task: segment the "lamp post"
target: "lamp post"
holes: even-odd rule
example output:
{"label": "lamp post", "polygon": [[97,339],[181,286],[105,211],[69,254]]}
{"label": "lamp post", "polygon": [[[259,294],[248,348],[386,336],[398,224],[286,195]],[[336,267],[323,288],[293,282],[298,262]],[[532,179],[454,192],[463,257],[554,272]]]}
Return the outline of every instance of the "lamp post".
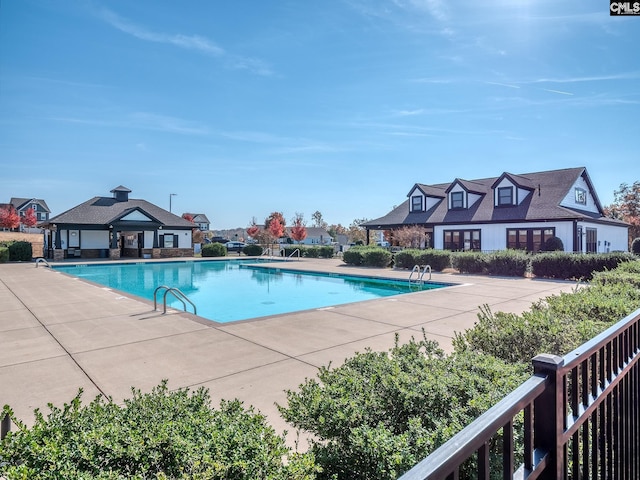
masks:
{"label": "lamp post", "polygon": [[170,193],[169,195],[170,205],[169,204],[170,210],[169,208],[170,214],[172,211],[172,197],[178,195],[174,193]]}

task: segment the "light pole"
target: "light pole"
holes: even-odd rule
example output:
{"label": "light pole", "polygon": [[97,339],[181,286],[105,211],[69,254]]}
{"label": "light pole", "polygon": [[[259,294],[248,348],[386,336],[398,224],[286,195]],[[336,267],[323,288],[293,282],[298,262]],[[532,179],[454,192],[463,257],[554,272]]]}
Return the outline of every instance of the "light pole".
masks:
{"label": "light pole", "polygon": [[172,211],[172,197],[178,195],[174,193],[170,193],[169,196],[170,210],[169,208],[170,214]]}

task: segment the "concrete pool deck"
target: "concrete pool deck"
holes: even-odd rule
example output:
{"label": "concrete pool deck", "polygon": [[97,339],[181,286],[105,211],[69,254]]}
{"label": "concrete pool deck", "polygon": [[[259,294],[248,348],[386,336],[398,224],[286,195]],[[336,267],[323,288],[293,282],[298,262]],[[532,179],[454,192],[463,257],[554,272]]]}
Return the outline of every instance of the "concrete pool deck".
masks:
{"label": "concrete pool deck", "polygon": [[[131,396],[131,387],[147,392],[166,378],[170,389],[207,387],[215,407],[223,399],[238,398],[263,413],[277,431],[294,430],[281,419],[275,403],[285,404],[287,388],[294,390],[307,378],[315,377],[318,368],[330,364],[337,367],[347,358],[368,348],[385,351],[393,346],[396,333],[402,342],[421,337],[423,328],[428,338],[438,341],[445,351],[450,351],[453,335],[474,325],[480,305],[487,304],[492,310],[519,313],[527,309],[538,299],[574,290],[574,282],[434,273],[433,281],[458,284],[454,287],[426,291],[332,307],[224,324],[205,321],[187,313],[169,310],[167,314],[154,310],[151,302],[81,280],[33,263],[0,264],[0,407],[9,403],[17,416],[29,426],[34,421],[33,410],[38,407],[46,416],[49,402],[57,406],[68,403],[82,387],[85,404],[102,394],[118,402]],[[409,271],[351,267],[336,259],[304,259],[286,263],[286,268],[355,275],[408,279]]]}

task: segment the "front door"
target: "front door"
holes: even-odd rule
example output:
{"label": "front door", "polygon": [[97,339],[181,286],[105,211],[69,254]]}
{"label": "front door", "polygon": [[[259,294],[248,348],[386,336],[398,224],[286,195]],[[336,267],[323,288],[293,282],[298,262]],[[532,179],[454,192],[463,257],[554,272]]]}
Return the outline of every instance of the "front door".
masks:
{"label": "front door", "polygon": [[597,253],[597,229],[593,228],[586,228],[586,253]]}
{"label": "front door", "polygon": [[138,258],[142,258],[143,257],[144,239],[144,232],[140,232],[142,233],[138,233],[137,241],[138,247]]}

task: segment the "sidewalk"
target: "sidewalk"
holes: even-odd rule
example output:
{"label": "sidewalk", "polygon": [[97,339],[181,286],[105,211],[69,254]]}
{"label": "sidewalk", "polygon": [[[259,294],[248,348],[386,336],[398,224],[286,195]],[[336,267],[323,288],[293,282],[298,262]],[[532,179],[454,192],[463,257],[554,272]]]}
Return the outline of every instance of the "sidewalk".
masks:
{"label": "sidewalk", "polygon": [[[522,312],[538,299],[574,289],[575,283],[557,281],[433,273],[433,281],[458,284],[454,287],[228,324],[213,323],[187,313],[172,311],[165,315],[153,310],[152,303],[76,279],[40,265],[18,263],[0,265],[0,405],[9,404],[19,418],[29,425],[33,422],[33,409],[40,408],[46,416],[48,402],[58,406],[71,400],[82,387],[85,403],[102,394],[119,402],[131,396],[132,386],[146,392],[166,378],[170,389],[205,386],[209,389],[214,407],[222,399],[238,398],[266,415],[276,430],[283,431],[288,427],[279,415],[275,403],[285,403],[285,389],[294,389],[307,378],[314,377],[319,366],[336,366],[355,353],[369,347],[375,350],[387,350],[393,346],[396,333],[404,341],[421,337],[423,328],[428,338],[438,341],[445,351],[450,351],[453,334],[469,328],[476,322],[479,305],[488,304],[493,311]],[[410,272],[345,266],[340,260],[307,259],[287,263],[286,268],[407,279]]]}

